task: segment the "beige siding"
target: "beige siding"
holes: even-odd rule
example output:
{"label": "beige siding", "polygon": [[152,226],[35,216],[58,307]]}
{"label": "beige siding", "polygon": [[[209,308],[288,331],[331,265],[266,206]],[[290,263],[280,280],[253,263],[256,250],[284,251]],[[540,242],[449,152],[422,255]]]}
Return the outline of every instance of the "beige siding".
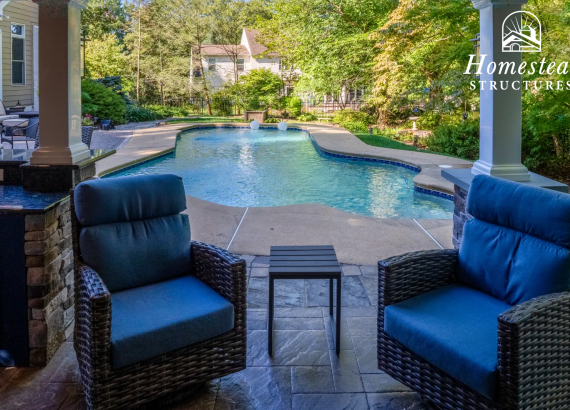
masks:
{"label": "beige siding", "polygon": [[[30,0],[19,0],[17,1],[10,1],[4,8],[3,14],[9,18],[4,17],[0,22],[0,28],[2,32],[2,69],[3,101],[6,107],[15,106],[18,100],[23,106],[32,106],[34,98],[33,93],[33,26],[38,24],[38,6]],[[25,54],[26,72],[25,85],[21,86],[12,86],[11,77],[11,23],[20,24],[25,25]]]}

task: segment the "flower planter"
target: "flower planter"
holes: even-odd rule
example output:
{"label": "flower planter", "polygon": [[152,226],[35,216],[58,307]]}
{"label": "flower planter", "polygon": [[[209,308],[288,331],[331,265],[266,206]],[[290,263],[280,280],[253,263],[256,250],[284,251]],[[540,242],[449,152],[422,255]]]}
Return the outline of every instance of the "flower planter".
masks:
{"label": "flower planter", "polygon": [[94,127],[92,126],[82,126],[82,142],[84,143],[90,148],[91,141]]}
{"label": "flower planter", "polygon": [[264,122],[266,118],[267,120],[267,111],[246,111],[245,114],[245,119],[244,117],[245,122],[249,122],[252,120],[258,121],[260,124]]}

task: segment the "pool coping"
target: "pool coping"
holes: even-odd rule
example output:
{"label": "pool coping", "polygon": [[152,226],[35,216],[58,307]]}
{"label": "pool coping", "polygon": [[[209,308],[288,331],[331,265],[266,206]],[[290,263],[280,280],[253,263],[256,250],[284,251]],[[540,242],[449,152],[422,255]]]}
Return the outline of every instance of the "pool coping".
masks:
{"label": "pool coping", "polygon": [[[320,153],[327,156],[395,165],[419,172],[413,179],[414,189],[418,192],[453,200],[454,188],[453,184],[441,177],[441,165],[453,168],[472,168],[472,162],[441,155],[369,146],[345,129],[333,126],[312,124],[287,124],[290,128],[308,132],[315,147]],[[243,123],[179,123],[169,125],[133,131],[133,135],[121,150],[112,156],[97,163],[97,175],[101,177],[125,170],[170,154],[176,149],[176,143],[183,133],[190,130],[214,128],[249,128],[249,124]],[[277,124],[262,124],[261,128],[272,129],[277,128]]]}

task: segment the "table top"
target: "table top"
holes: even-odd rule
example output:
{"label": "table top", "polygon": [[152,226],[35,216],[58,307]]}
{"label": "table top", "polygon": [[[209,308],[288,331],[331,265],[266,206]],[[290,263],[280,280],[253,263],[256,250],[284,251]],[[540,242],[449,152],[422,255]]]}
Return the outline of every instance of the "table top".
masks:
{"label": "table top", "polygon": [[272,278],[298,278],[302,279],[335,278],[340,278],[341,274],[341,269],[333,245],[323,245],[321,246],[272,246],[270,252],[269,275]]}
{"label": "table top", "polygon": [[24,111],[22,112],[18,112],[14,113],[14,115],[18,115],[21,118],[30,118],[39,117],[39,111]]}

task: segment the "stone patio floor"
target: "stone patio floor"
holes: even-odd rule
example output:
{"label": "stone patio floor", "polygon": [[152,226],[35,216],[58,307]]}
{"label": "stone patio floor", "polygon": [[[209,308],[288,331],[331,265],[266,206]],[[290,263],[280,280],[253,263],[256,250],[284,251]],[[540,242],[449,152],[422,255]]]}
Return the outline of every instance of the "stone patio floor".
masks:
{"label": "stone patio floor", "polygon": [[[168,406],[155,405],[155,409],[197,410],[254,409],[265,410],[296,409],[327,410],[371,409],[380,410],[422,410],[426,409],[417,395],[376,368],[377,267],[373,265],[343,265],[343,279],[341,341],[341,354],[335,355],[328,312],[328,284],[326,280],[289,280],[276,282],[276,316],[274,324],[274,354],[272,358],[267,355],[268,258],[243,255],[248,265],[248,339],[247,370],[196,386],[194,396],[186,401]],[[81,389],[79,371],[71,340],[67,340],[46,368],[0,368],[0,409],[57,409],[66,410],[85,409],[84,396]]]}

